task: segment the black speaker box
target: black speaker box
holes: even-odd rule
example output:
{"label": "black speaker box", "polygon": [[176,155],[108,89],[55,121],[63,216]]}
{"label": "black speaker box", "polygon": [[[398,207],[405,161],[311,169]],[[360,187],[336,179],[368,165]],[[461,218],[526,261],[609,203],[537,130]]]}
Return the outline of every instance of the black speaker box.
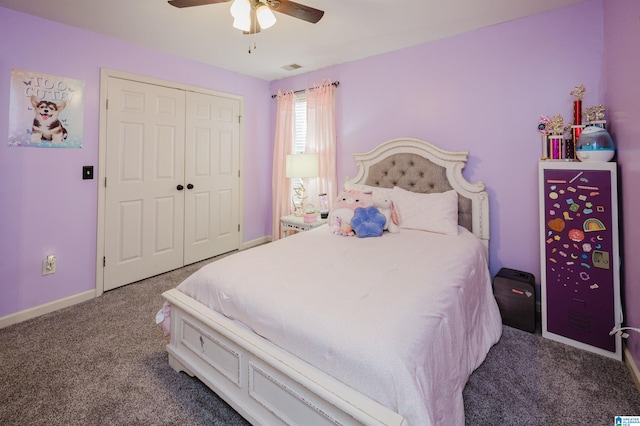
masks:
{"label": "black speaker box", "polygon": [[535,294],[535,276],[529,273],[507,268],[502,268],[494,278],[493,283],[493,290],[502,318],[503,324],[526,331],[533,333],[536,329]]}

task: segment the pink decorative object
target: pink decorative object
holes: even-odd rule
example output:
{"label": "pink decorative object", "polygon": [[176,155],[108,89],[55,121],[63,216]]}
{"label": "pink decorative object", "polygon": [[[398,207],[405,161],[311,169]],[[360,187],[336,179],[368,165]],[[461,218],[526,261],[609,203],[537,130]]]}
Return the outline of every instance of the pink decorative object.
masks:
{"label": "pink decorative object", "polygon": [[540,120],[538,126],[538,131],[544,135],[548,134],[549,132],[548,126],[550,121],[549,117],[542,115],[541,114]]}
{"label": "pink decorative object", "polygon": [[312,223],[317,221],[317,213],[306,213],[303,215],[303,219],[304,223]]}
{"label": "pink decorative object", "polygon": [[[338,194],[337,198],[334,203],[333,208],[329,217],[329,225],[333,225],[337,223],[337,219],[340,218],[341,230],[341,235],[354,235],[352,231],[350,222],[353,217],[355,209],[359,207],[368,207],[373,205],[372,193],[353,190],[341,190]],[[332,229],[335,227],[329,227]]]}

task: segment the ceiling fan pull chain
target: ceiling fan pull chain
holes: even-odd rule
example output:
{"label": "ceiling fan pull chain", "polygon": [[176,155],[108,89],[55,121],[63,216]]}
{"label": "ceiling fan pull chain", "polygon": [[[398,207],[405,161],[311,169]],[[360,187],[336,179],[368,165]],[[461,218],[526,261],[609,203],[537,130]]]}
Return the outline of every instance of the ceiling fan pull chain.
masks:
{"label": "ceiling fan pull chain", "polygon": [[[254,29],[258,29],[258,25],[257,16],[255,12],[255,4],[259,2],[257,0],[254,4],[254,9],[251,14],[252,25],[250,26]],[[250,34],[254,39],[253,45],[253,49],[254,51],[257,47],[255,40],[255,34],[258,32],[251,32]],[[250,54],[252,53],[252,49],[251,44],[250,44],[248,52]]]}

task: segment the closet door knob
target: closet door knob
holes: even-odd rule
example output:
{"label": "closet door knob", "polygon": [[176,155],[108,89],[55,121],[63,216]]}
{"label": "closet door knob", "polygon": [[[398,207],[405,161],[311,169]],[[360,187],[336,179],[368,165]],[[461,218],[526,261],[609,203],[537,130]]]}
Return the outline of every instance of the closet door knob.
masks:
{"label": "closet door knob", "polygon": [[183,190],[184,189],[183,185],[178,185],[176,189],[179,191]]}
{"label": "closet door knob", "polygon": [[187,190],[188,188],[189,190],[194,188],[194,185],[193,185],[189,183],[187,186]]}

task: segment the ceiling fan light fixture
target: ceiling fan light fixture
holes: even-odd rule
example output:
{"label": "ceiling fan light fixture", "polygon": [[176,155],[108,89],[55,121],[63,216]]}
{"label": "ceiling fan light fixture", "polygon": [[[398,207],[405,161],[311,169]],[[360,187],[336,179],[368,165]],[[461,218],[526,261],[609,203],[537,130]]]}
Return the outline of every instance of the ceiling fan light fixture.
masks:
{"label": "ceiling fan light fixture", "polygon": [[256,7],[256,12],[257,18],[261,28],[266,29],[272,27],[276,22],[276,18],[271,9],[261,2],[259,2]]}
{"label": "ceiling fan light fixture", "polygon": [[244,17],[249,17],[251,9],[251,4],[249,0],[234,0],[231,6],[230,11],[231,15],[235,18]]}
{"label": "ceiling fan light fixture", "polygon": [[251,23],[250,14],[245,14],[247,15],[240,15],[234,18],[233,25],[234,28],[241,30],[245,32],[249,32],[251,28]]}

